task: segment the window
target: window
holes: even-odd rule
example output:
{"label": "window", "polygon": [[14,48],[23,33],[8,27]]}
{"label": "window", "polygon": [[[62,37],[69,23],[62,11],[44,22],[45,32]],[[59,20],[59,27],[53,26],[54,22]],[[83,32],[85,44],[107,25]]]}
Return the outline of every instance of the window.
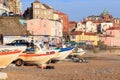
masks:
{"label": "window", "polygon": [[51,13],[49,10],[48,14],[50,15]]}
{"label": "window", "polygon": [[43,26],[46,27],[46,26],[45,22]]}
{"label": "window", "polygon": [[44,12],[44,15],[46,15],[46,12]]}
{"label": "window", "polygon": [[35,5],[35,8],[40,8],[40,6],[39,5]]}
{"label": "window", "polygon": [[112,31],[110,31],[110,34],[112,34]]}
{"label": "window", "polygon": [[36,10],[35,13],[36,14],[40,14],[40,11]]}

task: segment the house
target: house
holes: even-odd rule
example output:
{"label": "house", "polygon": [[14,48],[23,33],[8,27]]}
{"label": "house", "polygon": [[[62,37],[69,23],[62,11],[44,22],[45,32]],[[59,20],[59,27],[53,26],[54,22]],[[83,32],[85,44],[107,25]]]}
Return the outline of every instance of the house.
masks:
{"label": "house", "polygon": [[106,30],[106,35],[105,36],[101,36],[100,39],[100,41],[107,45],[108,46],[113,46],[120,47],[120,27],[116,27],[114,26],[115,27],[110,27],[110,28]]}
{"label": "house", "polygon": [[113,23],[109,22],[104,22],[100,24],[101,26],[101,31],[102,33],[106,32],[107,29],[113,26]]}
{"label": "house", "polygon": [[76,29],[76,31],[84,31],[85,33],[86,29],[85,24],[81,23],[83,22],[78,22]]}
{"label": "house", "polygon": [[64,36],[68,36],[69,34],[69,24],[68,15],[62,12],[58,11],[55,12],[58,14],[61,21],[63,25],[63,34]]}
{"label": "house", "polygon": [[97,32],[97,25],[91,21],[86,21],[85,23],[79,22],[77,25],[76,31],[80,31],[79,30],[86,32]]}
{"label": "house", "polygon": [[[47,19],[53,19],[54,10],[51,6],[47,6],[49,5],[43,3],[38,0],[35,0],[32,4],[31,2],[31,7],[27,9],[26,10],[24,13],[24,17],[30,19],[38,19],[42,18]],[[27,14],[27,15],[26,16],[26,14]]]}
{"label": "house", "polygon": [[60,20],[60,18],[57,12],[55,11],[54,10],[53,16],[53,20]]}
{"label": "house", "polygon": [[118,18],[114,18],[113,16],[109,14],[109,13],[106,9],[99,15],[92,15],[85,18],[84,19],[81,23],[85,26],[81,26],[82,27],[86,26],[85,27],[85,30],[83,31],[90,32],[94,32],[103,33],[107,30],[105,29],[109,29],[107,28],[114,26],[112,25],[118,23],[116,24],[120,25],[120,20]]}
{"label": "house", "polygon": [[46,37],[46,36],[50,38],[50,40],[51,40],[62,41],[58,39],[61,39],[63,37],[63,33],[62,32],[63,28],[62,24],[59,20],[55,20],[43,19],[30,19],[32,20],[27,20],[27,30],[33,35],[42,35]]}
{"label": "house", "polygon": [[76,30],[77,24],[77,22],[73,21],[69,21],[69,33],[70,33]]}
{"label": "house", "polygon": [[94,32],[92,33],[97,32],[97,25],[94,23],[90,21],[88,21],[87,20],[86,24],[85,28],[86,26],[85,31],[88,32]]}
{"label": "house", "polygon": [[71,33],[70,37],[71,41],[80,42],[81,42],[92,45],[98,45],[99,37],[94,33],[88,32],[76,31],[72,33]]}
{"label": "house", "polygon": [[21,15],[22,11],[22,4],[21,0],[7,0],[6,3],[6,4],[10,10],[10,12],[15,12],[13,13],[17,14]]}

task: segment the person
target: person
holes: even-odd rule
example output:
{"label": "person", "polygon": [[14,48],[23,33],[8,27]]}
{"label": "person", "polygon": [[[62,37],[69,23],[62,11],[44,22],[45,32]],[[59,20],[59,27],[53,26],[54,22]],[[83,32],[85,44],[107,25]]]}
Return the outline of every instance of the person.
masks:
{"label": "person", "polygon": [[66,46],[63,41],[62,46],[62,48],[66,48]]}
{"label": "person", "polygon": [[27,46],[26,51],[35,51],[34,46],[33,40],[31,40],[31,43]]}
{"label": "person", "polygon": [[31,48],[30,44],[29,44],[26,49],[26,51],[30,51],[31,49]]}
{"label": "person", "polygon": [[44,42],[44,45],[45,49],[49,49],[49,42]]}

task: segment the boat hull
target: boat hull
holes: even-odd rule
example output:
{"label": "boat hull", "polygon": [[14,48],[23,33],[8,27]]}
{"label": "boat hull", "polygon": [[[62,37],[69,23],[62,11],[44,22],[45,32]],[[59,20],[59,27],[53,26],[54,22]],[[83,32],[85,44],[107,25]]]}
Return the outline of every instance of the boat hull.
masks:
{"label": "boat hull", "polygon": [[82,52],[78,52],[70,54],[70,55],[74,55],[81,56],[87,52],[83,51]]}
{"label": "boat hull", "polygon": [[58,51],[57,55],[56,56],[53,60],[63,60],[70,54],[71,54],[74,48],[63,48],[62,50]]}
{"label": "boat hull", "polygon": [[77,56],[81,56],[86,53],[82,48],[77,48],[77,51],[71,53],[70,55],[72,55],[75,56],[73,55]]}
{"label": "boat hull", "polygon": [[35,63],[39,65],[45,65],[51,58],[55,57],[56,53],[55,51],[50,51],[52,52],[48,52],[36,53],[38,52],[34,53],[29,53],[31,52],[27,53],[24,53],[19,56],[18,59],[22,59],[24,62],[29,63]]}
{"label": "boat hull", "polygon": [[11,64],[12,61],[16,59],[17,59],[17,58],[21,53],[22,55],[22,51],[25,50],[26,47],[18,47],[14,46],[16,47],[10,46],[6,46],[8,47],[3,46],[5,47],[0,46],[0,68],[5,68],[10,64]]}

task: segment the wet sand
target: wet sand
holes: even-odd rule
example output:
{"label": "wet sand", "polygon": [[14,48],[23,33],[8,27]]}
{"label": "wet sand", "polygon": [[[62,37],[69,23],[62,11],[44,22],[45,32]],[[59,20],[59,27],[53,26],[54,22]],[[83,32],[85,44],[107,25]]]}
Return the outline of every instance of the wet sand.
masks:
{"label": "wet sand", "polygon": [[120,80],[120,55],[116,54],[109,54],[108,56],[108,53],[106,54],[103,53],[95,54],[94,54],[90,52],[82,57],[88,59],[88,63],[82,63],[70,61],[61,61],[57,63],[53,64],[53,63],[48,64],[48,66],[54,66],[54,69],[41,69],[34,65],[35,66],[27,66],[17,67],[13,65],[11,65],[1,71],[7,73],[8,77],[6,80]]}

